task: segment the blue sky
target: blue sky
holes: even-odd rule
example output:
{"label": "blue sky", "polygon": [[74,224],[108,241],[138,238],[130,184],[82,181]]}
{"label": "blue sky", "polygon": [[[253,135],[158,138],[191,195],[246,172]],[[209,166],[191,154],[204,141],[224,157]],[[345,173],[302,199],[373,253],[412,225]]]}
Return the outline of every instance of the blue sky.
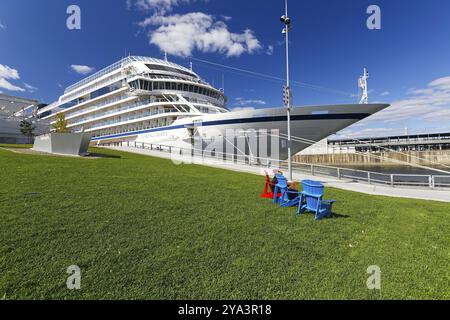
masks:
{"label": "blue sky", "polygon": [[[280,78],[285,78],[284,42],[279,17],[284,11],[283,0],[246,1],[230,0],[52,0],[1,0],[0,5],[0,92],[37,99],[49,103],[57,99],[65,87],[85,77],[82,73],[100,69],[128,54],[163,57],[163,48],[169,52],[169,60],[187,66],[191,60],[187,56],[219,64],[261,73]],[[450,131],[450,0],[415,1],[315,0],[290,0],[290,13],[293,23],[290,42],[292,79],[297,85],[293,86],[294,104],[298,106],[323,104],[356,103],[357,79],[365,66],[369,69],[371,77],[369,81],[370,102],[391,102],[392,108],[346,130],[343,134],[360,136],[402,133],[407,126],[410,132]],[[221,87],[223,77],[230,107],[249,107],[260,108],[281,106],[281,81],[249,76],[244,73],[194,60],[194,70],[216,87]],[[71,3],[81,7],[81,30],[69,30],[66,26],[66,9]],[[366,26],[367,6],[377,4],[381,9],[381,30],[369,30]]]}

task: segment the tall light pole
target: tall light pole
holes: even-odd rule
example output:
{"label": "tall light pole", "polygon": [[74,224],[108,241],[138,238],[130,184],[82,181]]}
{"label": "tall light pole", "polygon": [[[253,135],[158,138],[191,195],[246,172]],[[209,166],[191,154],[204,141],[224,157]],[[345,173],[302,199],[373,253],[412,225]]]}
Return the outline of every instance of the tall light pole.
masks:
{"label": "tall light pole", "polygon": [[288,15],[288,0],[285,0],[285,14],[279,19],[284,23],[285,27],[283,30],[283,34],[285,34],[286,50],[286,86],[284,91],[285,97],[284,102],[285,100],[285,105],[287,109],[287,123],[288,139],[287,143],[288,151],[288,162],[289,180],[293,181],[292,170],[292,162],[291,139],[291,117],[292,97],[290,87],[289,61],[289,33],[291,26],[291,21]]}

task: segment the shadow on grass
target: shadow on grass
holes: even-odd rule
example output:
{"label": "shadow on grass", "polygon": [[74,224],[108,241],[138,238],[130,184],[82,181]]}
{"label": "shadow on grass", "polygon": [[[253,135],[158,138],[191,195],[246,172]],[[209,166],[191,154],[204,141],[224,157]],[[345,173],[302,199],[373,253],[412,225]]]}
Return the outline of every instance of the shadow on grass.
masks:
{"label": "shadow on grass", "polygon": [[335,213],[333,212],[331,216],[331,219],[349,218],[352,217],[348,215]]}
{"label": "shadow on grass", "polygon": [[122,157],[118,155],[104,154],[98,153],[94,153],[90,152],[88,156],[88,157],[99,158],[109,158],[118,159],[122,158]]}
{"label": "shadow on grass", "polygon": [[[324,219],[337,219],[346,218],[350,218],[351,216],[343,214],[338,214],[333,212],[331,216],[323,218]],[[315,213],[311,212],[308,211],[296,216],[299,217],[303,215],[310,216],[310,215],[314,217],[315,215]]]}

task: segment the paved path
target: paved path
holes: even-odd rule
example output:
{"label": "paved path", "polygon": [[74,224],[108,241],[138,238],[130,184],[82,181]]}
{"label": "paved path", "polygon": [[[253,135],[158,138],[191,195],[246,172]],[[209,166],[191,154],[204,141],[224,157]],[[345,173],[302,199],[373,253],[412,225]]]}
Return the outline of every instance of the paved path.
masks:
{"label": "paved path", "polygon": [[[450,202],[450,191],[435,190],[427,189],[421,189],[393,187],[378,185],[372,185],[365,183],[361,183],[348,180],[339,180],[335,178],[314,176],[302,173],[294,173],[293,178],[298,181],[309,179],[320,181],[326,185],[340,189],[374,195],[378,195],[394,197],[419,199],[424,200],[429,200],[445,202]],[[238,164],[214,160],[206,160],[199,157],[194,159],[192,163],[241,172],[252,173],[260,175],[264,175],[264,170],[268,170],[261,167]],[[127,147],[107,147],[110,149],[157,157],[171,159],[176,163],[183,162],[190,162],[192,158],[177,158],[173,155],[167,152],[156,151]]]}

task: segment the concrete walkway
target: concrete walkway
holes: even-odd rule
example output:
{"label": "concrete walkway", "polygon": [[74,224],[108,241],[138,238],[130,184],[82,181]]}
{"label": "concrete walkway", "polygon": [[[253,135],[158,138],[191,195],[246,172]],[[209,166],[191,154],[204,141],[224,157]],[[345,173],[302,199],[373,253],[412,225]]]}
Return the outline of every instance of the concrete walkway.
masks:
{"label": "concrete walkway", "polygon": [[[450,191],[425,189],[403,188],[369,184],[356,182],[344,179],[340,180],[330,177],[312,176],[307,174],[299,173],[293,173],[294,180],[299,181],[306,179],[316,180],[321,182],[328,186],[350,191],[358,192],[366,194],[394,197],[438,201],[450,203]],[[206,160],[200,157],[177,157],[176,155],[165,152],[127,147],[106,147],[109,149],[162,158],[171,159],[175,164],[190,163],[214,167],[239,172],[254,173],[252,174],[263,175],[265,170],[272,174],[271,169],[263,168],[259,166],[252,166],[209,159]]]}

